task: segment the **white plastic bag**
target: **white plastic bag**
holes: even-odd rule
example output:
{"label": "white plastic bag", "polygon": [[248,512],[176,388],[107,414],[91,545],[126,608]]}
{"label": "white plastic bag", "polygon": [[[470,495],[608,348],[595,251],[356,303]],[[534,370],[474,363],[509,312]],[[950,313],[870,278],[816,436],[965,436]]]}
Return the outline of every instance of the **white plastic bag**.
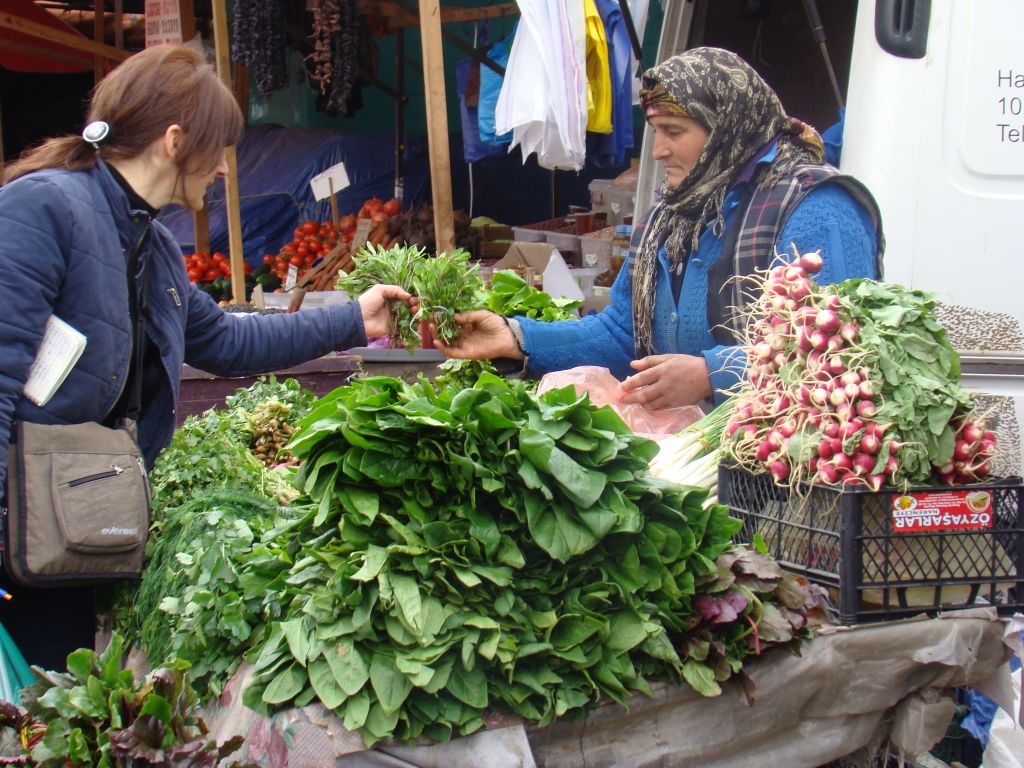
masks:
{"label": "white plastic bag", "polygon": [[513,44],[495,114],[495,127],[498,134],[512,132],[512,147],[520,145],[524,160],[534,152],[541,167],[580,170],[585,162],[586,115],[585,24],[583,3],[578,0],[518,0],[521,16]]}

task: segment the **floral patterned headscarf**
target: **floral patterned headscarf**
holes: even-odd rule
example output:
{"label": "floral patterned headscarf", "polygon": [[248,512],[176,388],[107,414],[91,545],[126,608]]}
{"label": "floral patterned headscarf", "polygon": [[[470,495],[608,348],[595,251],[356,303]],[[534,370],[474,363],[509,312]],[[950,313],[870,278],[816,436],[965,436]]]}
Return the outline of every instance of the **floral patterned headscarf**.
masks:
{"label": "floral patterned headscarf", "polygon": [[678,186],[663,184],[660,193],[662,199],[650,215],[632,270],[633,321],[637,356],[651,355],[651,328],[656,287],[658,250],[664,243],[668,261],[678,273],[682,271],[689,253],[708,224],[719,236],[724,230],[723,204],[728,189],[748,163],[767,143],[778,138],[777,158],[755,180],[759,188],[771,185],[800,164],[822,163],[823,143],[814,128],[786,115],[776,94],[746,62],[730,51],[702,46],[680,54],[644,72],[640,103],[649,114],[683,115],[696,120],[710,135],[692,170]]}

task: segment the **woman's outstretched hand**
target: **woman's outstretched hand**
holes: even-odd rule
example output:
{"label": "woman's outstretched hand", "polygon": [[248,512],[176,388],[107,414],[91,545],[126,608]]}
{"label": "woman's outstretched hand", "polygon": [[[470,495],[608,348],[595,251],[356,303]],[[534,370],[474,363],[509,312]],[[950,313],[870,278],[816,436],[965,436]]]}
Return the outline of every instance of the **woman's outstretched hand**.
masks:
{"label": "woman's outstretched hand", "polygon": [[640,404],[650,409],[655,410],[696,404],[712,396],[713,392],[706,362],[703,356],[669,354],[650,356],[631,362],[631,366],[639,372],[629,377],[620,384],[622,402]]}
{"label": "woman's outstretched hand", "polygon": [[418,310],[418,299],[397,285],[376,285],[361,295],[358,300],[363,320],[365,334],[368,338],[387,335],[391,332],[394,320],[390,309],[389,300],[395,299],[408,302],[413,312]]}
{"label": "woman's outstretched hand", "polygon": [[460,336],[449,345],[444,344],[436,337],[436,329],[431,325],[426,329],[427,338],[433,338],[433,345],[447,357],[459,359],[481,360],[499,358],[523,359],[523,355],[510,328],[504,318],[496,313],[485,310],[477,310],[472,312],[454,315],[454,320],[461,327]]}

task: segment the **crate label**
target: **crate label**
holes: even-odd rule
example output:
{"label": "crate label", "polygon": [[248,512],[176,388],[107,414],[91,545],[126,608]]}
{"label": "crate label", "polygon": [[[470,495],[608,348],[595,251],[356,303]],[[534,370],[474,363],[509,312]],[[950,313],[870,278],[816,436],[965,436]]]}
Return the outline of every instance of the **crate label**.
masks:
{"label": "crate label", "polygon": [[982,490],[967,491],[938,491],[898,495],[893,497],[891,514],[893,531],[897,533],[909,533],[913,532],[980,529],[990,529],[993,521],[991,492]]}

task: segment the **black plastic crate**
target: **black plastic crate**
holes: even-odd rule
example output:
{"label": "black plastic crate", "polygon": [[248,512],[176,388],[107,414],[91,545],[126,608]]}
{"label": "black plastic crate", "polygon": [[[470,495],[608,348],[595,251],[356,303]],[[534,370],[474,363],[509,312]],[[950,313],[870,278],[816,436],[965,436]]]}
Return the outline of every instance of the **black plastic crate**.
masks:
{"label": "black plastic crate", "polygon": [[976,485],[949,487],[915,487],[904,493],[890,488],[875,492],[862,487],[811,485],[794,492],[775,484],[770,474],[755,474],[722,464],[719,469],[718,497],[745,525],[737,538],[748,543],[758,533],[781,566],[829,589],[838,609],[838,620],[845,624],[865,623],[970,606],[982,601],[998,607],[1000,614],[1024,610],[1024,484],[1016,477]]}

